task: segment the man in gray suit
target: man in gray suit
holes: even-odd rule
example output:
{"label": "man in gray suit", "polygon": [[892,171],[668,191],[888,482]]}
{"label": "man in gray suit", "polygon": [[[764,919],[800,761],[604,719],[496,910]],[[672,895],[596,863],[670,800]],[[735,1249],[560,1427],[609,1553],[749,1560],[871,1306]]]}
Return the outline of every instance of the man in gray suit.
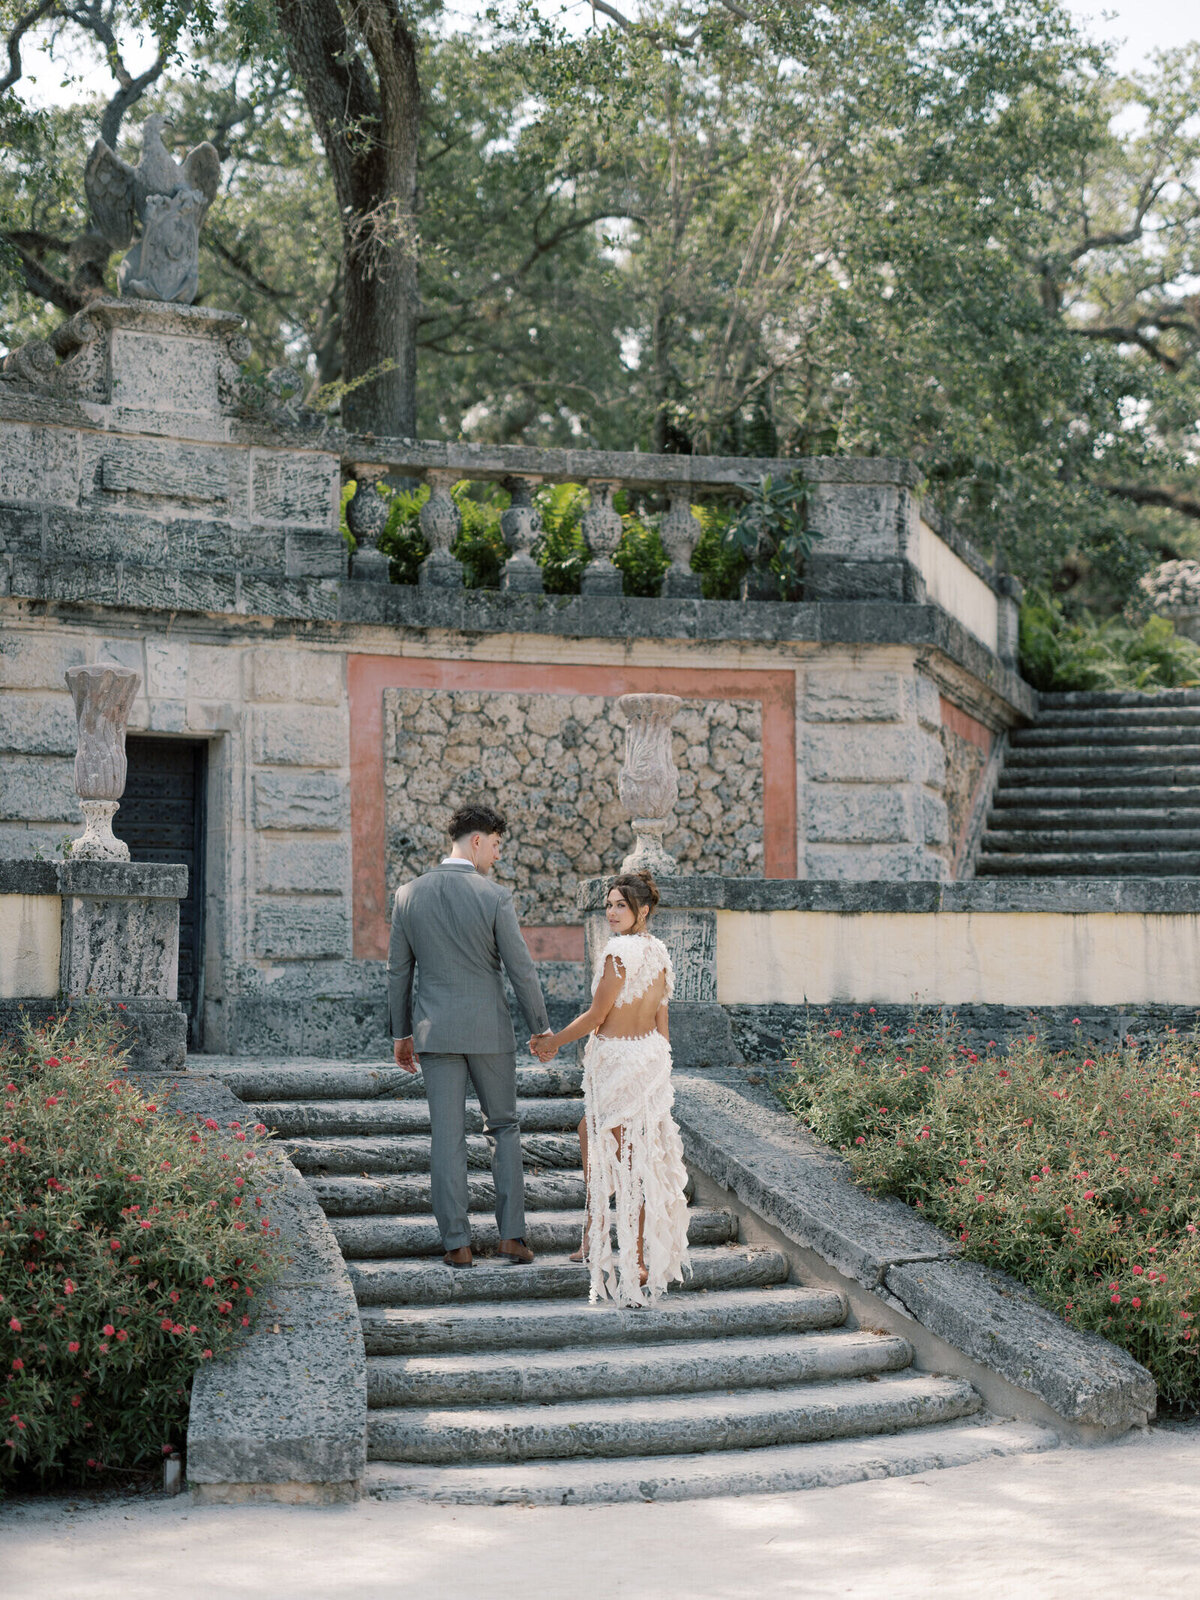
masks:
{"label": "man in gray suit", "polygon": [[[534,1255],[525,1242],[522,1153],[516,1107],[515,1036],[501,978],[503,964],[533,1036],[551,1032],[543,995],[508,890],[489,881],[507,824],[502,813],[483,803],[460,806],[450,821],[451,854],[418,879],[401,887],[395,896],[388,960],[390,1017],[396,1064],[411,1073],[422,1065],[432,1130],[431,1177],[433,1209],[440,1229],[447,1265],[473,1266],[469,1225],[465,1100],[468,1077],[478,1095],[491,1152],[500,1255],[512,1263],[531,1263]],[[414,964],[419,975],[413,998]]]}

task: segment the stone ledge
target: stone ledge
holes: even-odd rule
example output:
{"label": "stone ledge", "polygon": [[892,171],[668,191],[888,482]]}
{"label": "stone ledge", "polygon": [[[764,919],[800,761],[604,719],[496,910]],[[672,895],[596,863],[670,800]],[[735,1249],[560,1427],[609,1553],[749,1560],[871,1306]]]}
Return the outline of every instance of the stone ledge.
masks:
{"label": "stone ledge", "polygon": [[[187,1017],[178,1001],[162,997],[105,995],[95,1002],[111,1009],[123,1034],[118,1047],[128,1051],[128,1066],[135,1071],[175,1071],[183,1069],[187,1043]],[[38,997],[0,998],[0,1038],[18,1036],[24,1019],[36,1028],[72,1009],[72,1002],[64,996],[53,999]]]}
{"label": "stone ledge", "polygon": [[[329,1503],[354,1498],[366,1464],[366,1359],[357,1304],[337,1242],[314,1195],[280,1150],[267,1147],[278,1189],[267,1203],[269,1219],[278,1230],[290,1257],[280,1279],[264,1294],[248,1336],[228,1359],[200,1368],[193,1382],[187,1446],[187,1478],[204,1499]],[[146,1075],[142,1084],[169,1083],[172,1109],[227,1122],[247,1119],[247,1108],[220,1082],[199,1071],[172,1079]]]}
{"label": "stone ledge", "polygon": [[65,895],[90,896],[109,898],[183,899],[187,894],[188,872],[186,865],[85,860],[73,861],[66,859],[58,866],[59,892]]}
{"label": "stone ledge", "polygon": [[[699,876],[657,879],[662,907],[764,912],[790,910],[847,913],[1032,912],[1194,915],[1200,912],[1200,877],[1104,879],[971,879],[958,882],[739,878]],[[576,905],[583,911],[602,910],[608,878],[590,878],[578,883]]]}
{"label": "stone ledge", "polygon": [[1154,1415],[1156,1390],[1151,1377],[1131,1356],[1099,1337],[1070,1328],[1011,1279],[960,1259],[959,1246],[896,1199],[876,1197],[854,1182],[846,1163],[778,1107],[767,1090],[753,1087],[736,1073],[675,1073],[675,1110],[688,1160],[797,1245],[816,1254],[834,1270],[912,1320],[1029,1399],[1031,1414],[1043,1419],[1047,1411],[1084,1435],[1097,1436],[1145,1424]]}
{"label": "stone ledge", "polygon": [[57,862],[28,859],[0,861],[0,894],[37,895],[56,895],[60,894],[57,866]]}

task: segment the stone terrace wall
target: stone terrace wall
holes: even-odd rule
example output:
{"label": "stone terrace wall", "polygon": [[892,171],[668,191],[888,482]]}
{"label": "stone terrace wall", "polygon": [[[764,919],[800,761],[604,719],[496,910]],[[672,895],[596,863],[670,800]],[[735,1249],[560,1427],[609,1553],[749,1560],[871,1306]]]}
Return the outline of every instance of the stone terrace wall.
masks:
{"label": "stone terrace wall", "polygon": [[[579,877],[614,871],[632,847],[632,832],[617,795],[617,778],[624,754],[623,718],[613,698],[599,696],[407,690],[385,692],[388,892],[424,870],[444,847],[443,820],[462,801],[490,794],[513,823],[502,866],[523,923],[576,924],[575,892]],[[762,713],[757,702],[684,702],[672,732],[681,793],[669,846],[686,870],[735,876],[763,874]]]}

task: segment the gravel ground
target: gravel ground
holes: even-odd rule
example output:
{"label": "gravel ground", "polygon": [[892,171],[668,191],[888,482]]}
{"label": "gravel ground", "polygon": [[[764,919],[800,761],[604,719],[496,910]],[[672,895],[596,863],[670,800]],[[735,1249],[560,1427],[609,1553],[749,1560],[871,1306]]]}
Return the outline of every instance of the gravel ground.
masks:
{"label": "gravel ground", "polygon": [[0,1592],[6,1600],[243,1600],[391,1600],[395,1597],[502,1600],[580,1600],[677,1596],[692,1600],[774,1600],[778,1597],[862,1597],[866,1600],[1127,1600],[1132,1593],[1163,1600],[1200,1593],[1200,1422],[1160,1427],[1108,1447],[1002,1459],[905,1478],[793,1494],[631,1506],[566,1508],[457,1508],[395,1502],[336,1508],[198,1508],[182,1497],[27,1498],[0,1504]]}

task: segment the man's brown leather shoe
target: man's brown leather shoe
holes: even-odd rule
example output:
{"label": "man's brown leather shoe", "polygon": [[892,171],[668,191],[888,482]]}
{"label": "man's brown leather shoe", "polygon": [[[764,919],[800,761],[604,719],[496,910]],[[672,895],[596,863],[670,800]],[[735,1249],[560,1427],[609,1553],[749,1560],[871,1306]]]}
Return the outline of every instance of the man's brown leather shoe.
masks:
{"label": "man's brown leather shoe", "polygon": [[474,1266],[471,1246],[462,1246],[447,1252],[443,1256],[444,1263],[455,1268],[470,1268]]}
{"label": "man's brown leather shoe", "polygon": [[523,1239],[518,1239],[501,1241],[498,1251],[499,1255],[507,1260],[511,1264],[532,1264],[535,1258],[534,1254]]}

